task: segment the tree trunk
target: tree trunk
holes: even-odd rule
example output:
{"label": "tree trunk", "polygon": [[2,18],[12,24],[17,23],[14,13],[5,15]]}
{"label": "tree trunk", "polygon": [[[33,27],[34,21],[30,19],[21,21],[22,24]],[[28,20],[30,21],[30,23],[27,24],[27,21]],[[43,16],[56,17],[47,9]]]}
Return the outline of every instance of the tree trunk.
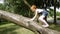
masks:
{"label": "tree trunk", "polygon": [[58,24],[56,22],[56,0],[54,0],[54,24]]}
{"label": "tree trunk", "polygon": [[28,22],[29,18],[24,17],[20,15],[15,14],[4,11],[0,10],[0,18],[3,18],[13,22],[18,25],[22,26],[30,30],[36,34],[60,34],[59,32],[46,28],[44,28],[38,25],[37,22],[33,21],[29,21]]}

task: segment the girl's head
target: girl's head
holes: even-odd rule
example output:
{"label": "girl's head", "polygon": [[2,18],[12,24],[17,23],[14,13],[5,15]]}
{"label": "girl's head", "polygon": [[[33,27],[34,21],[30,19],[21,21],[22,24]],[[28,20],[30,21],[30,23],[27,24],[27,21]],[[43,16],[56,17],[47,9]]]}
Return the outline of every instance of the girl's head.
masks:
{"label": "girl's head", "polygon": [[32,5],[30,9],[34,12],[36,9],[36,5]]}

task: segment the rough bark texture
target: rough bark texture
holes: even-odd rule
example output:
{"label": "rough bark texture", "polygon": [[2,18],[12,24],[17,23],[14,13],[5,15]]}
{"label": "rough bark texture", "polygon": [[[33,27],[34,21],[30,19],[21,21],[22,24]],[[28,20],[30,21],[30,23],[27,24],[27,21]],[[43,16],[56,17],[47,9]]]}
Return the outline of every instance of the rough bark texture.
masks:
{"label": "rough bark texture", "polygon": [[29,18],[24,17],[20,15],[15,14],[4,11],[0,10],[0,18],[3,18],[13,22],[18,25],[22,26],[32,31],[36,34],[60,34],[58,31],[56,31],[46,28],[44,28],[38,25],[37,22],[33,21],[29,21],[28,22]]}

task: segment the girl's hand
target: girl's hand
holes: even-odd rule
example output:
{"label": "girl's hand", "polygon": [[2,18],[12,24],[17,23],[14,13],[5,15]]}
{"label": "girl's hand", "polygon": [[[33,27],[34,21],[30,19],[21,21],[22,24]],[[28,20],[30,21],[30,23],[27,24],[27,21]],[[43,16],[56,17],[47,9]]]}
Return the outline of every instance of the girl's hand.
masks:
{"label": "girl's hand", "polygon": [[33,21],[33,19],[28,19],[30,20],[26,20],[29,21]]}
{"label": "girl's hand", "polygon": [[35,19],[30,19],[30,21],[33,21]]}

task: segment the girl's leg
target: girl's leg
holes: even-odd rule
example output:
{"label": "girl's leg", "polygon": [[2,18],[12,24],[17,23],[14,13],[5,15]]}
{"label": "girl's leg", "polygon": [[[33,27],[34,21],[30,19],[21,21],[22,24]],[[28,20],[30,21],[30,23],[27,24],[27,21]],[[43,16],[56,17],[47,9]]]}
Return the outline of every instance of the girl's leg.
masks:
{"label": "girl's leg", "polygon": [[44,20],[45,16],[43,15],[39,17],[39,21],[40,21],[44,24],[41,26],[45,27],[48,27],[49,26],[45,19]]}

